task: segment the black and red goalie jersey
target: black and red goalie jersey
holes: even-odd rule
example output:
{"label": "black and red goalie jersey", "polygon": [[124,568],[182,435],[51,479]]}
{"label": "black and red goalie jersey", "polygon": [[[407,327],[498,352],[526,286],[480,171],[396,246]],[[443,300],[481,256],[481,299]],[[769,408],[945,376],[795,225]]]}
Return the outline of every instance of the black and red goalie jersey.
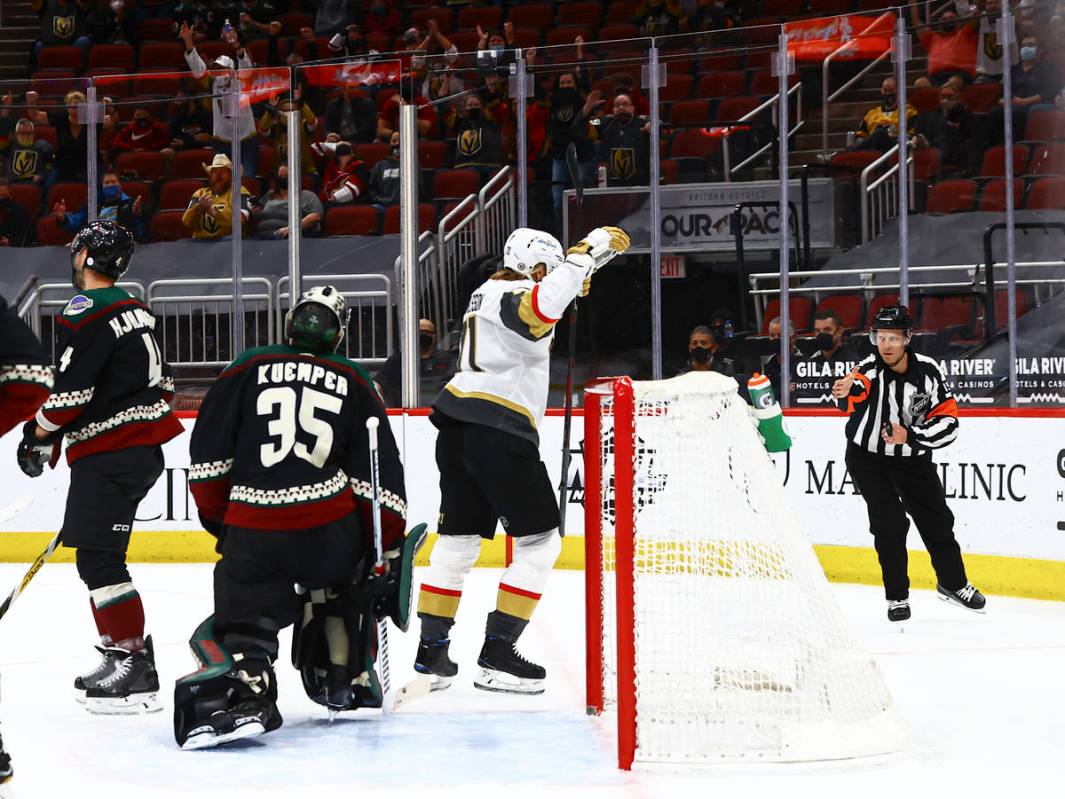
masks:
{"label": "black and red goalie jersey", "polygon": [[386,551],[402,542],[406,512],[403,465],[382,404],[365,369],[340,355],[307,353],[287,344],[249,349],[222,373],[204,398],[192,435],[190,486],[204,526],[216,534],[223,525],[260,530],[301,530],[326,525],[358,509],[364,531],[372,531],[372,500],[366,420],[370,415],[378,418],[383,543]]}
{"label": "black and red goalie jersey", "polygon": [[37,338],[29,328],[6,303],[0,296],[0,437],[5,434],[16,425],[32,417],[48,396],[53,384],[52,370]]}
{"label": "black and red goalie jersey", "polygon": [[84,290],[74,296],[56,318],[59,337],[53,390],[36,414],[37,425],[51,433],[61,432],[66,440],[69,465],[86,455],[165,443],[180,434],[184,428],[169,408],[175,392],[172,371],[164,361],[154,331],[156,320],[145,304],[119,288],[109,287]]}

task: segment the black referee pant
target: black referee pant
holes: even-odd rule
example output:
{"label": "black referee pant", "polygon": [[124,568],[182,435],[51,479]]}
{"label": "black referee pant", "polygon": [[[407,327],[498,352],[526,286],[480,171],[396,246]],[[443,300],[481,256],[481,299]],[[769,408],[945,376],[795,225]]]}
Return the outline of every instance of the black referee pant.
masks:
{"label": "black referee pant", "polygon": [[947,505],[943,487],[930,454],[905,457],[894,457],[872,453],[849,442],[845,462],[852,478],[866,501],[871,531],[881,567],[886,599],[891,600],[905,600],[909,595],[908,560],[906,537],[909,527],[908,513],[913,519],[928,552],[940,585],[953,592],[968,584],[959,546],[953,532],[954,517]]}

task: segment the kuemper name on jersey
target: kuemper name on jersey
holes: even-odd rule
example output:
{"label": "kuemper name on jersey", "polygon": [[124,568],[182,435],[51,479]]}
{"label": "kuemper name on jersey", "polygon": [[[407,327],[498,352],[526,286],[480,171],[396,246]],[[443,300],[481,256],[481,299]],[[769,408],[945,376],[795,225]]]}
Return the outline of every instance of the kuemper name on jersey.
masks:
{"label": "kuemper name on jersey", "polygon": [[108,321],[117,339],[136,329],[148,328],[154,329],[155,319],[151,313],[142,308],[136,308],[124,311]]}
{"label": "kuemper name on jersey", "polygon": [[308,383],[315,387],[320,386],[341,396],[347,396],[349,392],[348,381],[346,377],[324,367],[310,363],[286,361],[288,362],[268,364],[258,366],[258,385],[299,382]]}

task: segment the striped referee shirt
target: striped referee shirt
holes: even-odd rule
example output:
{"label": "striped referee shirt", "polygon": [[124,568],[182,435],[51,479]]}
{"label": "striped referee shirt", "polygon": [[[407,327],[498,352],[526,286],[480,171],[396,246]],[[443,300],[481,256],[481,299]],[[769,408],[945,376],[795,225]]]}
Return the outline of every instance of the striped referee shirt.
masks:
{"label": "striped referee shirt", "polygon": [[[898,373],[890,369],[876,352],[859,362],[852,373],[855,379],[849,395],[837,400],[838,407],[849,416],[845,431],[848,441],[870,452],[892,456],[911,456],[925,454],[930,450],[947,446],[956,439],[958,427],[957,404],[935,360],[906,348],[909,358],[906,372]],[[890,421],[893,427],[901,425],[908,430],[907,444],[885,444],[881,436],[883,425]]]}

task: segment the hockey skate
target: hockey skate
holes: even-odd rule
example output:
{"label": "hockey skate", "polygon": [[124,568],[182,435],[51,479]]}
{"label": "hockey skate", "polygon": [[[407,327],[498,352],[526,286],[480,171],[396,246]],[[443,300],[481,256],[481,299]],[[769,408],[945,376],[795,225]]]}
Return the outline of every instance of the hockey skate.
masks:
{"label": "hockey skate", "polygon": [[193,750],[211,748],[236,741],[256,737],[281,726],[282,719],[273,700],[264,697],[245,699],[232,708],[215,710],[204,722],[190,730],[186,738],[180,745],[183,750]]}
{"label": "hockey skate", "polygon": [[115,648],[104,646],[96,647],[102,659],[95,668],[83,675],[76,677],[74,682],[75,698],[78,703],[85,704],[86,700],[85,694],[88,687],[94,685],[107,676],[114,670]]}
{"label": "hockey skate", "polygon": [[435,641],[420,641],[414,666],[416,672],[430,676],[430,691],[438,691],[446,689],[451,684],[458,672],[458,666],[450,659],[448,651],[450,643],[448,638]]}
{"label": "hockey skate", "polygon": [[488,691],[533,695],[543,693],[546,672],[544,668],[527,660],[517,651],[515,643],[493,636],[487,636],[478,659],[481,670],[474,682],[475,687]]}
{"label": "hockey skate", "polygon": [[155,666],[152,639],[148,636],[144,650],[132,651],[113,647],[112,671],[85,689],[85,707],[91,713],[105,715],[140,714],[162,710],[157,698],[159,683]]}
{"label": "hockey skate", "polygon": [[908,600],[889,600],[887,614],[889,621],[899,623],[909,620],[911,617],[911,610]]}
{"label": "hockey skate", "polygon": [[972,611],[981,613],[985,612],[986,600],[983,594],[970,583],[955,591],[950,591],[937,583],[937,592],[942,600],[963,607]]}
{"label": "hockey skate", "polygon": [[0,785],[7,782],[13,777],[13,769],[10,756],[4,748],[2,738],[0,736]]}

